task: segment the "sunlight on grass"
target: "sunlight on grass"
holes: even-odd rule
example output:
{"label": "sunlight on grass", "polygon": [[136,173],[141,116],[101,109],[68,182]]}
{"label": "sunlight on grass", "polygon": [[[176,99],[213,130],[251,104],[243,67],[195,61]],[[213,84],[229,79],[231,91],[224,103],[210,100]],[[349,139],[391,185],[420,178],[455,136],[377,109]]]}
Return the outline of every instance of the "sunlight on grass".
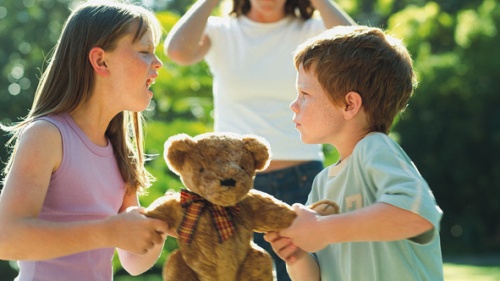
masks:
{"label": "sunlight on grass", "polygon": [[[500,266],[481,266],[463,265],[448,263],[444,264],[444,280],[447,281],[500,281]],[[119,276],[115,276],[114,281],[163,281],[159,273],[157,274],[146,274],[134,277],[126,275]]]}
{"label": "sunlight on grass", "polygon": [[467,265],[449,264],[444,264],[444,281],[470,281],[472,280],[477,281],[500,281],[500,265],[496,267],[488,267]]}

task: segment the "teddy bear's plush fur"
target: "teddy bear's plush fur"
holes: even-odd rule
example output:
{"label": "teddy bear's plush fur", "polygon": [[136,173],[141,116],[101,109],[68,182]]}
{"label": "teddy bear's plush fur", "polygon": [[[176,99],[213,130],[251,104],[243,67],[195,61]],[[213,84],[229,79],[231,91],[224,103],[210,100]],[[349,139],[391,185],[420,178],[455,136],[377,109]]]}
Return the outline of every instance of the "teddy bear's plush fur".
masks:
{"label": "teddy bear's plush fur", "polygon": [[[253,189],[253,180],[256,172],[267,167],[270,155],[268,143],[261,138],[254,136],[245,136],[223,133],[208,133],[193,137],[183,134],[170,137],[165,144],[165,158],[168,166],[175,173],[179,175],[186,189],[175,193],[168,193],[151,204],[146,211],[146,215],[150,217],[165,220],[178,239],[179,249],[172,253],[164,265],[163,274],[164,280],[181,281],[219,281],[272,280],[272,262],[269,254],[252,242],[253,232],[277,231],[289,226],[296,216],[290,206],[265,193]],[[339,211],[336,209],[328,213]]]}

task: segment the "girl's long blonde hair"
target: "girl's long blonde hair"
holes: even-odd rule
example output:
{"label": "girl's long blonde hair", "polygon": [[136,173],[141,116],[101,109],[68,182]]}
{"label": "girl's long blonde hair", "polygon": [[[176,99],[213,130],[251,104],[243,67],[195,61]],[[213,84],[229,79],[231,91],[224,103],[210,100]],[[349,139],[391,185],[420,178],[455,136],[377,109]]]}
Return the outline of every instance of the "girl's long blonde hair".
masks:
{"label": "girl's long blonde hair", "polygon": [[[68,18],[48,64],[47,68],[42,75],[36,91],[32,107],[27,116],[21,121],[10,126],[0,125],[2,129],[12,135],[7,145],[12,147],[12,153],[4,170],[4,176],[10,172],[20,136],[25,126],[40,117],[72,112],[90,98],[94,85],[95,78],[93,69],[88,58],[88,54],[93,47],[99,47],[107,51],[112,51],[116,46],[117,41],[130,32],[136,32],[133,41],[139,40],[146,32],[151,31],[157,45],[161,35],[160,24],[152,13],[142,7],[113,1],[95,1],[84,4],[75,9]],[[143,118],[141,113],[124,111],[116,115],[111,121],[106,131],[106,135],[112,144],[118,166],[129,192],[137,192],[149,187],[152,177],[144,168],[145,156],[143,146]],[[135,31],[131,31],[131,25],[136,22],[138,27]]]}

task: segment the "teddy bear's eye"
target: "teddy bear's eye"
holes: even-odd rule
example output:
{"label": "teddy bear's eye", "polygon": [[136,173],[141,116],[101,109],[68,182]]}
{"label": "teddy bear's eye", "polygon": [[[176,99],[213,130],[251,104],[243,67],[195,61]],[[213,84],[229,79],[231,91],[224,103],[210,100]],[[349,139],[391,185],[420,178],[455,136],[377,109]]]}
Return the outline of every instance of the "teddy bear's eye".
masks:
{"label": "teddy bear's eye", "polygon": [[204,172],[204,167],[200,167],[199,170],[200,173]]}
{"label": "teddy bear's eye", "polygon": [[248,167],[241,165],[240,166],[240,167],[242,170],[247,171],[247,169]]}

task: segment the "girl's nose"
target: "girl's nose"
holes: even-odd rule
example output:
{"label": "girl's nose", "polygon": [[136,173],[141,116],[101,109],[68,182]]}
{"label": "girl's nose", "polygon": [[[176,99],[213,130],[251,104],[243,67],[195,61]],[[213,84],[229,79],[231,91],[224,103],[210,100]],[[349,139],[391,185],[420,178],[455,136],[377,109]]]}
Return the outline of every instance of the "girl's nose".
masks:
{"label": "girl's nose", "polygon": [[155,60],[153,62],[153,68],[156,69],[160,69],[163,65],[163,64],[159,58],[155,55]]}

